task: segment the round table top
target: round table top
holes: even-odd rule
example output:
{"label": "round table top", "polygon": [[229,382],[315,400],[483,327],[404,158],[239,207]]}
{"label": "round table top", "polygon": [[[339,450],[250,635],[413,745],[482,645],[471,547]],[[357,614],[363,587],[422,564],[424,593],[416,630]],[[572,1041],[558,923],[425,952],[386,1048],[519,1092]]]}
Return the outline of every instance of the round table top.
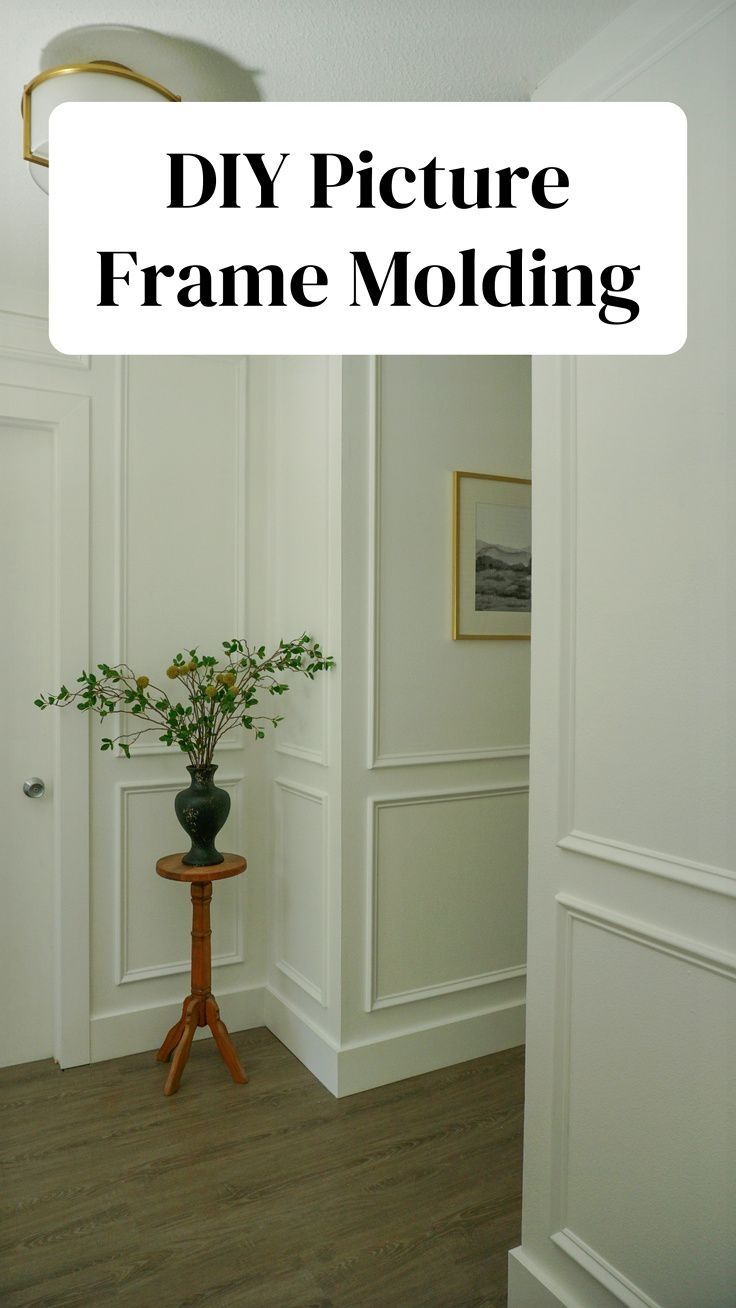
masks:
{"label": "round table top", "polygon": [[246,869],[246,858],[236,854],[224,853],[222,862],[202,867],[189,866],[182,861],[183,855],[178,853],[166,856],[158,860],[156,866],[156,873],[165,878],[181,882],[196,883],[210,882],[238,875]]}

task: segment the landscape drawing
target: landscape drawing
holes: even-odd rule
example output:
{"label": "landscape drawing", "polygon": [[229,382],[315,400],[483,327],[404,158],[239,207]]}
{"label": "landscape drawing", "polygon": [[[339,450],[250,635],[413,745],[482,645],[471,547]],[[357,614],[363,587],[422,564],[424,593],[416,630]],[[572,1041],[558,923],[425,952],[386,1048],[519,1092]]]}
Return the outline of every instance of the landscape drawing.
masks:
{"label": "landscape drawing", "polygon": [[476,513],[475,612],[531,612],[531,510],[527,507],[509,506],[477,503]]}

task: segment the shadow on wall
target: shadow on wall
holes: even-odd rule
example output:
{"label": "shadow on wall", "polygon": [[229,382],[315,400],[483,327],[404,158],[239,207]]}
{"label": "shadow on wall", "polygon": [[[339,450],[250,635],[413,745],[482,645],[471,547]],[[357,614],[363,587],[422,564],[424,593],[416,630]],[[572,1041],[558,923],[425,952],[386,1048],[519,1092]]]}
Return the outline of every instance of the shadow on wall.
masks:
{"label": "shadow on wall", "polygon": [[39,67],[44,69],[69,63],[105,59],[124,64],[163,84],[187,101],[255,101],[261,98],[256,81],[257,71],[244,68],[227,55],[202,43],[134,27],[105,24],[73,28],[54,37],[41,52]]}

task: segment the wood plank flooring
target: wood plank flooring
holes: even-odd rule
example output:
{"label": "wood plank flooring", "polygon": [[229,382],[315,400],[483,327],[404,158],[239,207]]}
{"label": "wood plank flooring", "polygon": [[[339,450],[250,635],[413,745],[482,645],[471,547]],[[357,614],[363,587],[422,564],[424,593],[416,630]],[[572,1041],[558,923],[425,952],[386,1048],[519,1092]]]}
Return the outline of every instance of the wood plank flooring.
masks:
{"label": "wood plank flooring", "polygon": [[6,1308],[118,1305],[131,1308],[193,1308],[197,1305],[249,1308],[501,1308],[506,1302],[506,1253],[520,1237],[523,1050],[511,1050],[336,1101],[266,1029],[235,1034],[234,1043],[251,1079],[247,1087],[233,1084],[210,1040],[195,1043],[180,1091],[170,1100],[161,1094],[166,1071],[149,1053],[62,1072],[47,1062],[0,1070],[0,1303]]}

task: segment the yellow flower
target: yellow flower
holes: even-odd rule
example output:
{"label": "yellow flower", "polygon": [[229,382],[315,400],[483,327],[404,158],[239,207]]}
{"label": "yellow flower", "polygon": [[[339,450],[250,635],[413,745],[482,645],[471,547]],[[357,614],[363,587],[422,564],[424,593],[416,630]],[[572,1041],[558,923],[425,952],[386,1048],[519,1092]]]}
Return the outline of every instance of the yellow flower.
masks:
{"label": "yellow flower", "polygon": [[211,699],[216,695],[217,689],[215,685],[210,684],[204,688],[204,692],[207,697]]}
{"label": "yellow flower", "polygon": [[169,679],[175,679],[179,677],[182,670],[181,668],[174,664],[173,664],[168,667],[166,674]]}
{"label": "yellow flower", "polygon": [[236,678],[235,674],[230,671],[217,674],[216,680],[220,684],[229,688],[235,684]]}
{"label": "yellow flower", "polygon": [[184,670],[188,672],[194,671],[198,667],[196,660],[190,660],[186,665]]}
{"label": "yellow flower", "polygon": [[136,684],[139,690],[144,690],[148,687],[149,683],[149,678],[144,675],[136,678]]}

